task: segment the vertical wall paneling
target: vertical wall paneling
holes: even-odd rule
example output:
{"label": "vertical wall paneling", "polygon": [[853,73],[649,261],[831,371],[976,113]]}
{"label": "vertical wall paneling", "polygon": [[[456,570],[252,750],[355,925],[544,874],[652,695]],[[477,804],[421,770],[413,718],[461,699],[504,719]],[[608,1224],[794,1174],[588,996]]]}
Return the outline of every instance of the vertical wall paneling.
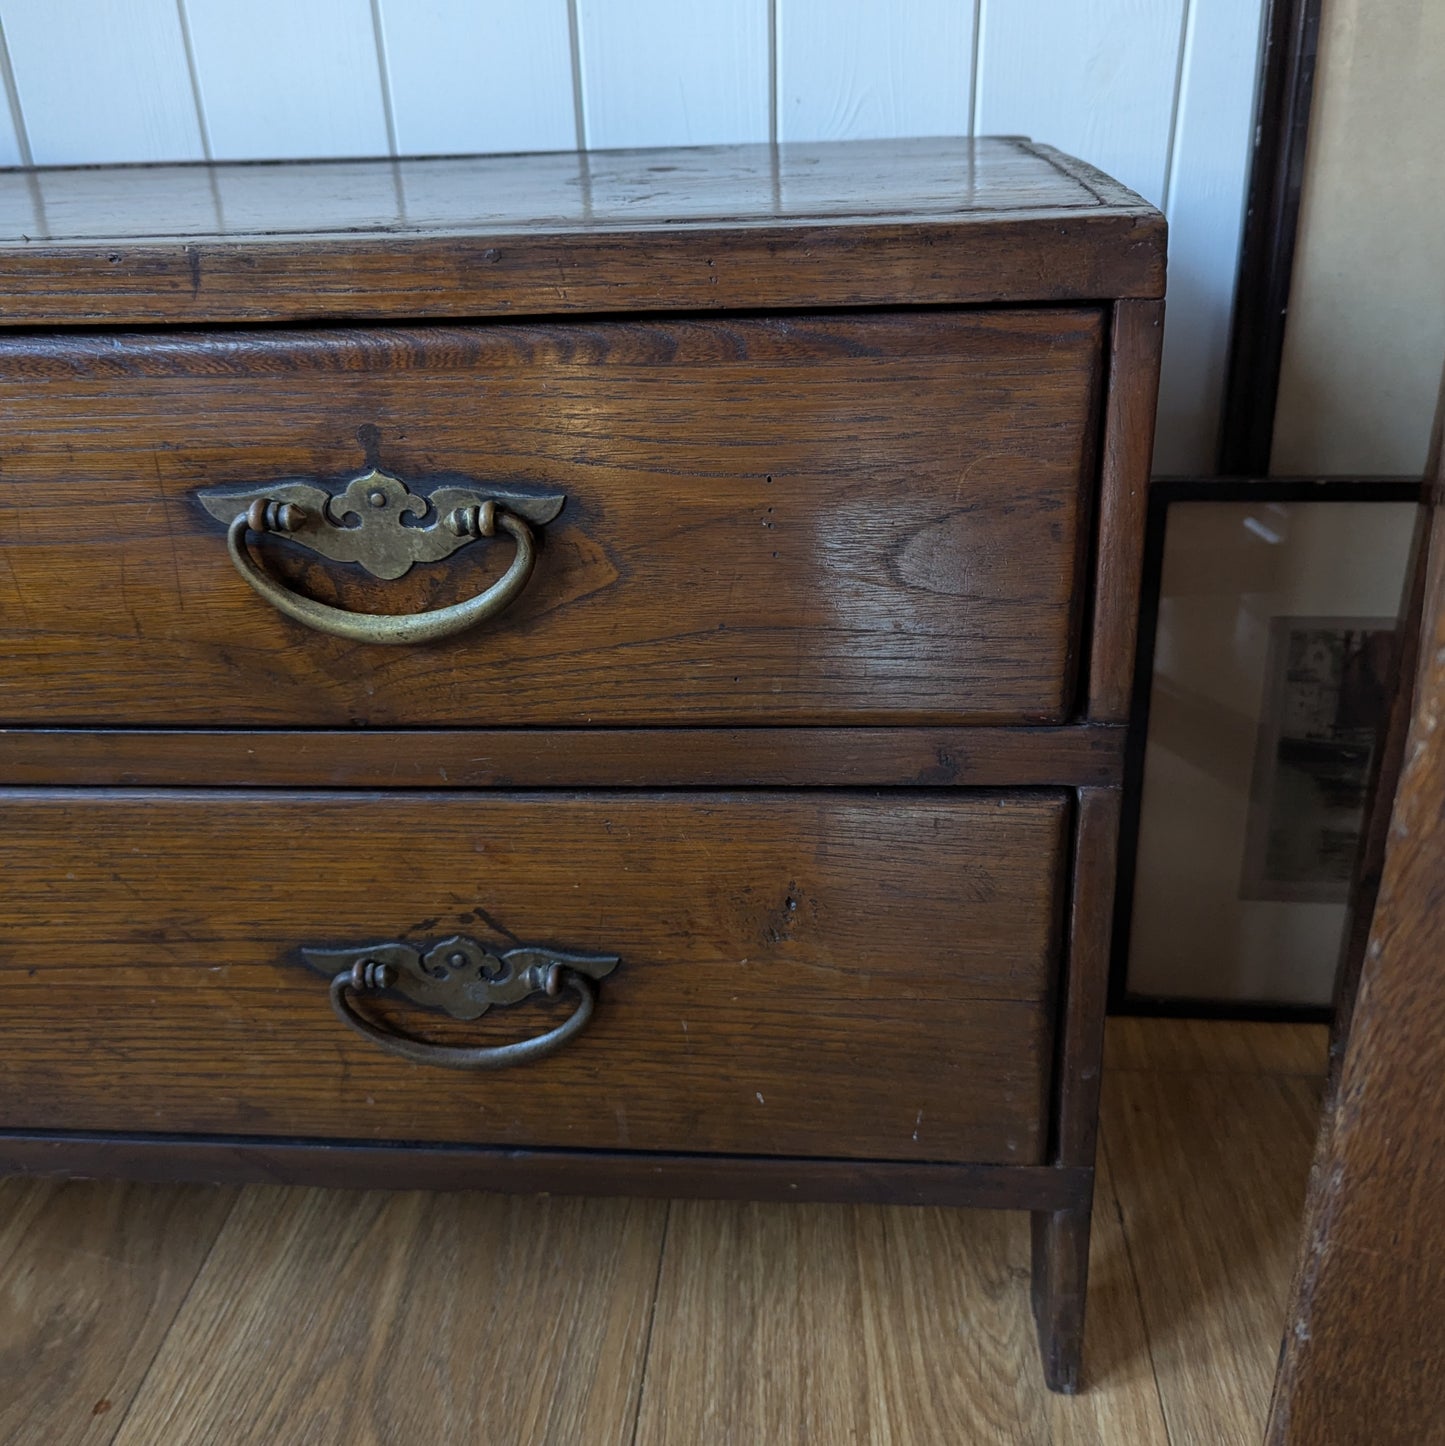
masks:
{"label": "vertical wall paneling", "polygon": [[0,16],[0,166],[11,166],[23,164],[26,158],[20,139],[21,114],[14,86],[3,29],[3,16]]}
{"label": "vertical wall paneling", "polygon": [[1187,24],[1166,209],[1170,225],[1168,306],[1154,464],[1157,472],[1206,474],[1213,471],[1251,150],[1254,98],[1263,14],[1259,0],[1192,0]]}
{"label": "vertical wall paneling", "polygon": [[176,0],[3,0],[0,10],[17,96],[35,164],[47,165],[197,159],[204,153]]}
{"label": "vertical wall paneling", "polygon": [[778,138],[783,141],[967,134],[971,124],[975,0],[776,0]]}
{"label": "vertical wall paneling", "polygon": [[1178,77],[1184,0],[981,0],[974,130],[980,134],[1021,134],[1044,140],[1105,170],[1157,205],[1163,205]]}
{"label": "vertical wall paneling", "polygon": [[184,0],[204,117],[215,159],[375,156],[388,154],[388,132],[372,9],[367,0]]}
{"label": "vertical wall paneling", "polygon": [[[594,148],[966,133],[1028,134],[1084,157],[1165,207],[1171,223],[1170,290],[1155,468],[1164,472],[1207,472],[1212,466],[1249,158],[1256,72],[1265,0],[727,0],[140,0],[0,0],[0,18],[14,79],[0,106],[0,166],[23,163],[25,136],[38,164],[194,158],[249,159]],[[265,224],[248,176],[231,172],[218,182],[217,199],[233,224]],[[341,187],[335,203],[348,217],[377,202]],[[396,195],[399,216],[424,198]]]}
{"label": "vertical wall paneling", "polygon": [[576,145],[568,0],[409,0],[377,0],[398,152],[407,155],[569,150]]}
{"label": "vertical wall paneling", "polygon": [[10,107],[5,96],[0,93],[0,166],[14,166],[22,163],[22,157]]}
{"label": "vertical wall paneling", "polygon": [[703,0],[576,0],[582,89],[587,145],[596,148],[768,141],[771,128],[771,41],[769,0],[732,0],[724,5]]}

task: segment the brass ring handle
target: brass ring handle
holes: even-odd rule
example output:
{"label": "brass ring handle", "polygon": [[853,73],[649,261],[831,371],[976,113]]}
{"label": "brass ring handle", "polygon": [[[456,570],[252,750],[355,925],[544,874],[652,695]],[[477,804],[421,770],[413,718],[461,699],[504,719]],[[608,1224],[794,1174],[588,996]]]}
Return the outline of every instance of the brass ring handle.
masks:
{"label": "brass ring handle", "polygon": [[[535,537],[525,520],[499,507],[487,509],[485,520],[508,532],[516,543],[516,553],[505,573],[484,592],[446,607],[408,614],[373,614],[348,612],[294,593],[272,578],[251,556],[246,539],[247,531],[286,533],[291,505],[264,501],[237,515],[228,528],[227,545],[234,566],[253,590],[283,614],[314,629],[355,642],[392,645],[424,643],[454,635],[500,613],[517,597],[531,576],[536,559]],[[458,518],[458,527],[477,527],[476,518]]]}
{"label": "brass ring handle", "polygon": [[335,1013],[345,1024],[386,1051],[414,1063],[465,1069],[498,1069],[542,1058],[554,1053],[586,1027],[595,1012],[596,990],[592,978],[554,964],[547,972],[545,992],[554,996],[564,985],[578,995],[578,1007],[561,1025],[543,1034],[502,1046],[469,1047],[435,1045],[396,1030],[385,1029],[363,1016],[351,1003],[350,993],[365,993],[391,987],[396,977],[391,965],[359,961],[353,967],[339,971],[330,982],[330,1000]]}

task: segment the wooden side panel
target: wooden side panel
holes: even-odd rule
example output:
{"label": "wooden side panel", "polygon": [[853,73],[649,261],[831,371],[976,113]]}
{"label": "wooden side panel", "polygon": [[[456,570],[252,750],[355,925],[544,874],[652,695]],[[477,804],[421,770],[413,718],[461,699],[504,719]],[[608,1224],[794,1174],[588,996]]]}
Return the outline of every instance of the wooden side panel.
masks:
{"label": "wooden side panel", "polygon": [[1427,605],[1434,509],[1445,499],[1445,392],[1443,388],[1433,423],[1422,491],[1422,506],[1416,514],[1395,628],[1394,687],[1386,716],[1378,728],[1370,763],[1360,840],[1353,867],[1333,991],[1334,1012],[1330,1033],[1330,1089],[1337,1089],[1377,905],[1391,830],[1392,814],[1409,741],[1422,642],[1429,623]]}
{"label": "wooden side panel", "polygon": [[[1053,1162],[1092,1171],[1095,1162],[1120,805],[1118,789],[1079,789],[1068,930],[1069,965],[1063,980],[1055,1082]],[[1080,1387],[1089,1261],[1092,1200],[1061,1209],[1035,1212],[1032,1222],[1032,1302],[1046,1382],[1053,1390],[1074,1394]]]}
{"label": "wooden side panel", "polygon": [[1094,591],[1088,715],[1097,721],[1126,722],[1130,713],[1150,471],[1153,445],[1164,312],[1163,302],[1119,301],[1114,309],[1109,368],[1110,381],[1104,430]]}
{"label": "wooden side panel", "polygon": [[[569,725],[1060,721],[1072,709],[1081,514],[1092,486],[1102,315],[1087,308],[1065,310],[299,334],[0,342],[0,396],[9,428],[0,496],[0,721],[52,724]],[[194,499],[204,485],[310,478],[337,490],[373,462],[414,485],[455,475],[566,494],[526,591],[499,619],[432,646],[378,648],[342,641],[284,619],[235,573],[220,525]],[[344,609],[400,613],[436,607],[483,590],[512,556],[508,539],[475,545],[388,583],[270,537],[253,547],[287,585]]]}
{"label": "wooden side panel", "polygon": [[[1044,1005],[1053,973],[1067,798],[1063,793],[936,795],[830,793],[607,795],[101,793],[17,791],[0,799],[0,1009],[8,1023],[0,1076],[0,1128],[164,1131],[1031,1164],[1042,1162],[1052,1028]],[[445,938],[461,931],[506,947],[509,940],[620,955],[590,1027],[552,1058],[503,1072],[472,1074],[410,1064],[382,1052],[332,1017],[324,978],[299,961],[299,947]],[[502,1043],[560,1023],[565,1004],[528,1002],[465,1024],[402,1006],[377,1005],[378,1015],[443,1043]]]}
{"label": "wooden side panel", "polygon": [[1276,1382],[1267,1439],[1271,1446],[1302,1446],[1324,1440],[1352,1446],[1408,1446],[1438,1437],[1445,1406],[1445,1339],[1440,1328],[1445,1289],[1445,932],[1445,639],[1445,499],[1437,476],[1424,593],[1417,682],[1377,903],[1342,1062],[1329,1099],[1312,1176],[1302,1258]]}
{"label": "wooden side panel", "polygon": [[1069,965],[1063,991],[1057,1088],[1056,1164],[1091,1167],[1094,1162],[1103,1053],[1121,797],[1118,789],[1079,789],[1068,931]]}

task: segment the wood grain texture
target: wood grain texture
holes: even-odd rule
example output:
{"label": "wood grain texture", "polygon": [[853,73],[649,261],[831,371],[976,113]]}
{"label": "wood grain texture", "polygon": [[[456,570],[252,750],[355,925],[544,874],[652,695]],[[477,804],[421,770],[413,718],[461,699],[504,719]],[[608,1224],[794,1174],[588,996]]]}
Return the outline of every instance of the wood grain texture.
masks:
{"label": "wood grain texture", "polygon": [[664,1198],[853,1202],[1011,1209],[1066,1209],[1086,1200],[1094,1187],[1091,1171],[1047,1166],[942,1164],[572,1150],[554,1150],[211,1137],[32,1132],[0,1135],[0,1173],[44,1179],[84,1178],[96,1175],[147,1182],[184,1181],[213,1184],[279,1183],[353,1189],[479,1190]]}
{"label": "wood grain texture", "polygon": [[212,787],[533,787],[898,786],[959,787],[1102,786],[1121,780],[1124,728],[1086,725],[1055,728],[843,728],[407,730],[342,730],[0,729],[0,785],[185,787],[201,777]]}
{"label": "wood grain texture", "polygon": [[118,1435],[115,1446],[196,1443],[487,1441],[629,1443],[648,1335],[648,1313],[662,1246],[666,1206],[649,1203],[402,1194],[336,1197],[325,1192],[257,1188],[243,1193]]}
{"label": "wood grain texture", "polygon": [[1031,1219],[1030,1295],[1044,1379],[1050,1390],[1067,1395],[1078,1393],[1083,1379],[1083,1347],[1091,1231],[1091,1202],[1058,1210],[1033,1212]]}
{"label": "wood grain texture", "polygon": [[[1118,844],[1120,793],[1116,790],[1081,789],[1078,794],[1068,926],[1067,970],[1062,973],[1053,1110],[1052,1159],[1058,1164],[1089,1169],[1094,1166],[1113,907],[1114,867]],[[1083,1367],[1084,1320],[1090,1247],[1090,1200],[1065,1209],[1033,1214],[1031,1245],[1031,1296],[1046,1381],[1051,1389],[1072,1394],[1079,1389]]]}
{"label": "wood grain texture", "polygon": [[[38,1218],[58,1188],[55,1180],[32,1178],[0,1178],[0,1227],[0,1269],[4,1268],[10,1257],[22,1244],[32,1223]],[[33,1172],[4,1170],[3,1175],[28,1175]]]}
{"label": "wood grain texture", "polygon": [[[0,1123],[9,1128],[153,1130],[1030,1164],[1042,1162],[1052,1026],[1043,1005],[1056,964],[1058,886],[1069,801],[1063,793],[917,795],[828,793],[541,795],[15,791],[0,799],[0,1011],[11,1021],[0,1069]],[[455,932],[620,955],[591,1027],[554,1058],[493,1075],[455,1075],[388,1056],[333,1019],[324,980],[297,959],[298,947],[444,938]],[[378,1004],[375,1011],[444,1043],[501,1043],[555,1024],[561,1005],[532,1002],[468,1024]]]}
{"label": "wood grain texture", "polygon": [[1120,301],[1114,308],[1110,353],[1110,378],[1104,430],[1095,579],[1088,714],[1097,721],[1125,721],[1130,715],[1149,481],[1159,380],[1159,359],[1163,336],[1163,302]]}
{"label": "wood grain texture", "polygon": [[233,1204],[234,1192],[214,1189],[77,1183],[47,1188],[40,1209],[22,1213],[0,1229],[0,1421],[0,1438],[14,1446],[107,1446],[144,1379]]}
{"label": "wood grain texture", "polygon": [[[1117,182],[1045,145],[1004,137],[943,137],[865,141],[640,149],[546,154],[230,165],[43,169],[33,173],[44,208],[44,231],[27,235],[12,187],[0,192],[0,242],[27,255],[35,242],[78,244],[153,241],[287,244],[305,238],[341,243],[358,226],[367,241],[391,234],[406,242],[494,234],[520,245],[529,236],[567,237],[599,232],[613,245],[635,230],[652,231],[651,245],[674,233],[680,245],[691,231],[742,233],[764,226],[813,230],[829,222],[854,226],[888,222],[906,228],[934,223],[964,228],[1009,221],[1023,238],[1045,231],[1062,258],[1074,254],[1058,223],[1110,217],[1157,223],[1159,213]],[[466,277],[467,303],[483,276]],[[227,199],[221,215],[214,208],[215,190]],[[1053,294],[1030,289],[1026,300]],[[1114,299],[1107,291],[1080,299]],[[450,279],[431,275],[413,284]]]}
{"label": "wood grain texture", "polygon": [[[763,1434],[731,1438],[766,1440],[834,1440],[813,1423],[864,1420],[856,1439],[883,1443],[998,1442],[1068,1446],[1164,1446],[1166,1435],[1151,1363],[1157,1343],[1176,1446],[1253,1446],[1259,1439],[1296,1235],[1300,1189],[1280,1191],[1281,1166],[1301,1188],[1315,1123],[1304,1082],[1213,1078],[1192,1085],[1166,1064],[1161,1081],[1131,1070],[1132,1091],[1107,1088],[1092,1270],[1088,1390],[1076,1397],[1049,1396],[1038,1376],[1020,1282],[1027,1265],[1027,1229],[1017,1216],[947,1211],[677,1206],[665,1244],[664,1293],[652,1332],[638,1441],[726,1442],[725,1423],[763,1421]],[[555,1201],[488,1202],[415,1231],[405,1195],[376,1240],[377,1198],[331,1191],[318,1207],[299,1191],[257,1191],[246,1235],[212,1257],[202,1308],[183,1313],[138,1404],[131,1441],[197,1440],[237,1402],[265,1421],[299,1401],[326,1403],[370,1369],[360,1400],[371,1402],[383,1377],[388,1398],[370,1425],[348,1401],[337,1408],[358,1441],[419,1422],[421,1439],[453,1439],[436,1425],[446,1411],[465,1425],[469,1409],[497,1411],[498,1430],[458,1428],[458,1438],[535,1443],[586,1439],[515,1402],[602,1388],[603,1351],[581,1360],[568,1321],[587,1339],[636,1286],[598,1266],[621,1249],[611,1205],[558,1233]],[[515,1283],[499,1283],[497,1313],[477,1331],[431,1330],[422,1361],[409,1314],[392,1309],[413,1278],[449,1321],[469,1312],[519,1249],[529,1262]],[[53,1185],[0,1182],[0,1262],[48,1250],[41,1206]],[[1262,1062],[1255,1025],[1195,1021],[1199,1057],[1256,1077]],[[97,1303],[96,1336],[109,1363],[129,1348],[126,1292],[109,1292]],[[480,1351],[513,1359],[494,1329],[533,1348],[505,1382],[477,1365]],[[1134,1020],[1161,1040],[1139,1042],[1143,1057],[1169,1060],[1175,1021]],[[404,1321],[397,1372],[368,1365],[395,1336]],[[7,1337],[8,1362],[31,1352],[30,1322]],[[536,1235],[555,1243],[552,1271],[530,1263]],[[1196,1140],[1215,1141],[1197,1178],[1185,1168]],[[22,1446],[44,1439],[45,1414],[9,1437]],[[261,1214],[289,1234],[280,1249],[264,1237]],[[1139,1288],[1149,1291],[1154,1335],[1141,1325]],[[136,1263],[141,1274],[167,1268],[162,1249]],[[561,1276],[575,1263],[586,1282],[574,1296]],[[1111,1174],[1109,1144],[1120,1137],[1122,1166]],[[632,1370],[631,1334],[614,1355]],[[1277,1287],[1260,1315],[1261,1277]],[[817,1321],[816,1336],[799,1338],[797,1320]],[[1281,1036],[1271,1050],[1287,1061],[1296,1053]],[[365,1242],[349,1257],[327,1241]],[[128,1186],[90,1184],[79,1190],[122,1193]],[[100,1418],[120,1429],[118,1406]],[[421,1215],[448,1202],[424,1198]],[[298,1439],[282,1426],[270,1439]]]}
{"label": "wood grain texture", "polygon": [[[33,175],[23,204],[1,193],[0,327],[48,329],[1,337],[0,767],[32,786],[0,791],[0,1169],[213,1172],[213,1176],[813,1196],[1015,1206],[1035,1212],[1035,1296],[1050,1385],[1077,1382],[1103,996],[1121,687],[1128,677],[1164,252],[1159,214],[1092,167],[1028,142],[945,141]],[[341,1428],[349,1439],[629,1439],[651,1321],[634,1295],[599,1315],[558,1294],[541,1340],[569,1371],[568,1391],[545,1379],[485,1258],[453,1310],[411,1258],[468,1234],[466,1207],[395,1195],[337,1219],[328,1206],[265,1201],[194,1294],[119,1439],[230,1441]],[[193,494],[207,484],[306,479],[341,485],[372,465],[419,485],[472,478],[567,493],[532,585],[499,625],[447,645],[381,652],[298,631],[245,589]],[[338,1024],[301,947],[436,941],[455,933],[621,955],[590,1028],[553,1059],[483,1078],[404,1064]],[[933,1440],[996,1422],[1022,1440],[1098,1436],[1105,1417],[1017,1407],[1017,1362],[965,1393],[926,1385],[922,1412],[806,1389],[801,1408],[713,1393],[704,1421],[805,1425]],[[511,550],[480,546],[384,588],[268,536],[251,544],[293,588],[361,610],[415,611],[481,590]],[[278,18],[299,66],[336,22],[301,110],[320,116],[339,71],[364,72],[363,10],[385,84],[386,0],[332,0],[298,18],[266,0],[247,25]],[[886,1274],[939,1258],[994,1304],[1022,1265],[990,1274],[881,1215],[817,1251]],[[690,9],[649,3],[621,18],[585,1],[568,7],[588,130],[606,42],[641,26],[628,63],[664,42]],[[734,1354],[742,1369],[805,1373],[827,1328],[811,1299],[801,1312],[758,1306]],[[932,1304],[864,1318],[862,1359],[899,1399],[916,1389],[919,1321],[950,1339]],[[441,1043],[496,1043],[539,1032],[563,1017],[541,1000],[467,1026],[373,999],[365,1012]],[[718,14],[692,121],[714,125],[752,30]],[[476,1227],[535,1247],[507,1281],[575,1270],[520,1204]],[[194,0],[211,53],[232,32],[243,58],[257,37],[210,0]],[[618,124],[675,104],[682,91],[634,86],[614,94]],[[1158,1404],[1133,1392],[1109,1420],[1138,1440],[1157,1441]],[[245,1372],[190,1362],[187,1336],[212,1356],[258,1362],[274,1388],[258,1410]],[[1029,1336],[1021,1292],[992,1314],[1012,1344]],[[426,1396],[391,1398],[406,1341]],[[464,1374],[430,1344],[437,1329],[467,1337]],[[218,1281],[256,1262],[269,1284],[256,1291]],[[1066,924],[1070,827],[1078,818],[1072,925]],[[476,1400],[477,1356],[499,1394]],[[599,1386],[620,1340],[634,1352]]]}
{"label": "wood grain texture", "polygon": [[1105,1071],[1148,1070],[1196,1074],[1279,1074],[1324,1078],[1327,1065],[1329,1030],[1327,1025],[1261,1021],[1233,1022],[1226,1031],[1218,1020],[1114,1016],[1106,1021],[1104,1060]]}
{"label": "wood grain texture", "polygon": [[1445,1124],[1445,731],[1440,725],[1445,713],[1445,474],[1438,474],[1432,500],[1414,697],[1375,911],[1338,1077],[1326,1110],[1311,1182],[1305,1235],[1267,1433],[1270,1446],[1301,1446],[1327,1437],[1343,1446],[1399,1446],[1438,1438],[1445,1406],[1445,1343],[1439,1330],[1445,1293]]}
{"label": "wood grain texture", "polygon": [[939,139],[428,160],[36,172],[37,210],[26,187],[0,188],[0,325],[132,324],[432,318],[697,309],[1087,301],[1163,294],[1163,218],[1133,193],[1044,147],[1006,140]]}
{"label": "wood grain texture", "polygon": [[[203,138],[188,68],[179,8],[174,0],[112,0],[100,6],[84,0],[7,0],[3,10],[4,38],[33,161],[40,166],[198,160],[204,156]],[[79,104],[78,96],[104,97],[104,104]],[[14,178],[6,178],[0,185],[21,189]]]}
{"label": "wood grain texture", "polygon": [[677,1442],[803,1441],[893,1443],[1006,1441],[1020,1446],[1113,1443],[1166,1446],[1126,1252],[1113,1209],[1101,1210],[1095,1246],[1095,1295],[1091,1347],[1101,1371],[1089,1393],[1069,1400],[1029,1387],[1037,1377],[1024,1292],[1017,1287],[1028,1257],[1024,1221],[1006,1215],[874,1208],[798,1207],[680,1202],[674,1206],[659,1287],[636,1440],[639,1446]]}
{"label": "wood grain texture", "polygon": [[1172,1446],[1254,1446],[1261,1438],[1286,1304],[1321,1088],[1318,1080],[1256,1075],[1121,1071],[1104,1076],[1103,1147],[1111,1163]]}
{"label": "wood grain texture", "polygon": [[[1337,1086],[1368,948],[1391,831],[1391,818],[1406,754],[1424,629],[1431,521],[1428,505],[1417,511],[1394,633],[1393,688],[1384,717],[1378,722],[1368,765],[1363,816],[1350,881],[1334,981],[1330,1048],[1333,1082]],[[1445,454],[1445,408],[1442,404],[1435,422],[1425,482],[1427,503],[1432,478],[1445,475],[1441,465]]]}
{"label": "wood grain texture", "polygon": [[1113,890],[1115,863],[1118,849],[1121,796],[1117,789],[1082,789],[1078,798],[1068,922],[1068,969],[1062,982],[1055,1111],[1054,1162],[1085,1167],[1093,1164],[1096,1140],[1113,914]]}
{"label": "wood grain texture", "polygon": [[[11,722],[328,725],[1050,721],[1069,713],[1081,606],[1081,517],[1092,482],[1101,314],[1086,309],[415,331],[0,341],[0,397],[10,430],[0,509],[0,717]],[[282,618],[234,573],[222,528],[192,498],[201,485],[306,478],[340,487],[374,461],[413,485],[455,475],[567,493],[528,588],[499,620],[436,646],[375,649],[334,639]],[[289,586],[350,610],[409,612],[479,592],[511,555],[510,541],[476,545],[387,585],[269,537],[252,545]],[[1119,542],[1105,583],[1119,624],[1095,645],[1115,664],[1128,577]]]}

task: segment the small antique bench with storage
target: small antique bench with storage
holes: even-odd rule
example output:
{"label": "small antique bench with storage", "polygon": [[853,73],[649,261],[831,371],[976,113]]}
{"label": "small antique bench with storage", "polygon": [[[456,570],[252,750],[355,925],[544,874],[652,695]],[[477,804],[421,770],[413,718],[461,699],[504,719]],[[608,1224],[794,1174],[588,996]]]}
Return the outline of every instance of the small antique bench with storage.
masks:
{"label": "small antique bench with storage", "polygon": [[941,1203],[1033,1211],[1034,1303],[1050,1385],[1077,1385],[1120,782],[1161,325],[1165,225],[1151,206],[1081,163],[1016,138],[428,160],[6,172],[0,179],[0,909],[0,1168],[10,1172]]}

